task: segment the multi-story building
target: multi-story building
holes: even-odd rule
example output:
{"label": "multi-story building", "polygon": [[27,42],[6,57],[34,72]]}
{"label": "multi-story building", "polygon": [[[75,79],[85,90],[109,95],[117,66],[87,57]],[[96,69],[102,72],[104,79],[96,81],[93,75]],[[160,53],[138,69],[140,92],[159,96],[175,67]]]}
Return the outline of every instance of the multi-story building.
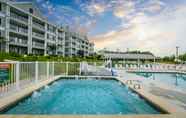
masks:
{"label": "multi-story building", "polygon": [[[0,43],[0,50],[9,53],[9,52],[13,52],[21,54],[25,54],[46,55],[59,55],[63,56],[65,55],[69,56],[82,54],[80,53],[83,49],[83,55],[86,56],[92,53],[93,45],[88,40],[86,36],[78,35],[73,35],[76,34],[80,34],[78,33],[71,33],[70,31],[51,23],[45,18],[42,15],[38,8],[31,2],[11,2],[7,0],[1,0],[0,3],[0,38],[1,36]],[[80,43],[76,45],[73,45],[77,43]],[[82,43],[79,42],[81,41]]]}
{"label": "multi-story building", "polygon": [[94,44],[89,42],[89,41],[86,35],[83,35],[79,33],[70,31],[67,29],[66,28],[66,33],[65,37],[66,35],[65,48],[65,53],[66,51],[65,55],[68,56],[77,56],[75,55],[84,56],[88,56],[93,54],[94,50]]}

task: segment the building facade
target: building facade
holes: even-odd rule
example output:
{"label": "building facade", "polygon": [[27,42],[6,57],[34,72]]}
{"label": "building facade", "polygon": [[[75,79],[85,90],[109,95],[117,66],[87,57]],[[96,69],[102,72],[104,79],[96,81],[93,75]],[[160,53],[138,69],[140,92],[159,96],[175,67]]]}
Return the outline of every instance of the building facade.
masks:
{"label": "building facade", "polygon": [[65,37],[66,35],[65,48],[65,53],[66,51],[65,55],[68,56],[77,56],[75,55],[84,56],[88,56],[93,55],[94,50],[93,46],[94,48],[94,44],[89,42],[89,41],[86,35],[83,35],[79,33],[70,31],[67,28],[66,32]]}
{"label": "building facade", "polygon": [[[10,52],[14,52],[20,54],[24,54],[45,55],[49,55],[72,56],[80,56],[78,55],[88,56],[93,53],[93,44],[88,41],[87,36],[81,34],[76,32],[71,32],[67,29],[49,22],[46,18],[44,18],[38,8],[31,2],[9,2],[6,0],[1,0],[0,3],[0,38],[1,36],[0,43],[0,49],[1,51],[9,53]],[[82,43],[85,42],[87,43]]]}

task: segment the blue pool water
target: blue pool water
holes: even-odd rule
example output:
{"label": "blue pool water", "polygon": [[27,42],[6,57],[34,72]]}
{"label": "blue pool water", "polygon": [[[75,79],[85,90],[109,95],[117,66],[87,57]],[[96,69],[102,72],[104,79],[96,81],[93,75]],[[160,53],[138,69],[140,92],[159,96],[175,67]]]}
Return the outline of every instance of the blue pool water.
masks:
{"label": "blue pool water", "polygon": [[119,82],[115,80],[94,80],[96,79],[88,80],[74,80],[60,80],[55,82],[49,86],[47,86],[39,91],[40,92],[35,92],[28,98],[19,103],[14,107],[7,111],[5,114],[159,114],[160,112],[150,105],[144,100],[137,95],[130,91],[127,87],[123,85]]}
{"label": "blue pool water", "polygon": [[159,82],[166,84],[166,85],[175,87],[182,90],[186,90],[186,75],[182,74],[170,73],[151,73],[147,72],[149,73],[145,72],[147,73],[135,73],[138,75],[145,77],[145,78],[153,80]]}

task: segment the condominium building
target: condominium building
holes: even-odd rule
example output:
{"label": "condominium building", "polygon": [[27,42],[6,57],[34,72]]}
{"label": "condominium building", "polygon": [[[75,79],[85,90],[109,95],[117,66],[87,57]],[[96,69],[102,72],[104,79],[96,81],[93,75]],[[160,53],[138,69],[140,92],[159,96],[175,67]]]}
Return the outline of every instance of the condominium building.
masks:
{"label": "condominium building", "polygon": [[[35,5],[34,3],[30,2],[12,2],[5,0],[1,0],[0,3],[0,38],[1,36],[0,43],[0,50],[8,53],[10,52],[14,52],[20,54],[25,54],[46,55],[75,56],[80,55],[87,56],[93,53],[93,44],[89,42],[86,35],[81,35],[80,33],[76,32],[73,33],[67,29],[49,22],[46,18],[43,17],[41,12],[40,11]],[[76,44],[78,45],[73,45]]]}
{"label": "condominium building", "polygon": [[69,31],[67,28],[66,32],[65,37],[66,35],[65,48],[65,53],[66,51],[65,55],[68,56],[77,56],[75,55],[87,56],[92,55],[94,51],[94,44],[89,42],[89,41],[86,35],[83,35],[77,32],[75,32]]}

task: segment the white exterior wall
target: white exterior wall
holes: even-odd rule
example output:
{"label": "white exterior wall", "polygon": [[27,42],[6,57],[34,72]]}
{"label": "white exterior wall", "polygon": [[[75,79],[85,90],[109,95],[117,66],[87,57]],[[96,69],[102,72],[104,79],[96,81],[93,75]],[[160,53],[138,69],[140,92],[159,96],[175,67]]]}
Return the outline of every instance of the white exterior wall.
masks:
{"label": "white exterior wall", "polygon": [[[37,54],[48,55],[47,50],[48,49],[47,44],[48,42],[55,44],[56,48],[55,53],[55,55],[61,54],[59,55],[65,56],[63,55],[72,56],[72,54],[77,55],[78,55],[78,50],[81,50],[86,51],[88,50],[82,49],[81,48],[82,44],[83,45],[79,40],[73,39],[72,38],[73,35],[70,33],[69,37],[66,37],[65,34],[66,30],[64,31],[62,43],[62,47],[58,48],[58,44],[60,43],[61,45],[61,42],[58,42],[58,30],[63,30],[62,28],[50,23],[44,19],[40,18],[21,9],[15,6],[8,2],[4,2],[3,5],[5,7],[2,7],[5,12],[5,28],[4,26],[5,32],[5,36],[6,42],[5,51],[8,53],[12,51],[10,49],[14,50],[10,47],[13,47],[18,50],[20,50],[16,53],[21,53],[20,49],[21,50],[23,50],[27,49],[26,54],[34,54],[37,52],[39,53]],[[13,22],[18,22],[15,24],[23,25],[27,27],[28,29],[28,33],[23,35],[21,32],[12,32],[14,33],[12,34],[17,36],[14,38],[20,37],[25,37],[24,41],[25,40],[27,39],[27,44],[24,44],[24,46],[18,42],[19,43],[9,43],[10,32],[10,21]],[[23,22],[21,19],[17,18],[13,19],[15,18],[10,17],[10,9],[14,9],[18,12],[19,12],[18,16],[21,14],[25,14],[26,17],[28,17],[28,23]],[[37,28],[36,29],[37,25],[35,26],[33,23],[36,18],[37,20],[35,21],[39,21],[41,24],[45,24],[42,26],[44,27],[42,30]],[[48,25],[46,24],[49,24],[56,28],[54,33],[49,32],[47,27]],[[49,34],[55,36],[55,41],[50,41],[52,40],[47,39],[47,34]],[[37,32],[40,36],[42,33],[43,38],[35,36],[33,36],[33,31],[34,33]],[[38,44],[43,45],[43,47],[37,46],[33,46],[33,41],[37,43]],[[77,45],[78,43],[80,44],[74,47],[73,47],[72,42],[75,42]],[[76,37],[79,39],[83,40],[80,35],[76,35]],[[69,46],[67,46],[66,47],[65,42],[69,42]],[[67,52],[66,53],[65,48],[69,50],[69,52]],[[75,52],[73,52],[72,48],[76,48],[75,49]],[[87,55],[90,53],[88,51]],[[71,32],[69,31],[67,30],[67,32]],[[40,32],[44,32],[44,36],[43,33]],[[12,10],[13,12],[15,11],[13,10]],[[14,36],[12,37],[13,39],[14,37]],[[33,30],[34,27],[34,32]],[[79,33],[74,33],[77,34]],[[23,40],[22,38],[21,41]]]}

